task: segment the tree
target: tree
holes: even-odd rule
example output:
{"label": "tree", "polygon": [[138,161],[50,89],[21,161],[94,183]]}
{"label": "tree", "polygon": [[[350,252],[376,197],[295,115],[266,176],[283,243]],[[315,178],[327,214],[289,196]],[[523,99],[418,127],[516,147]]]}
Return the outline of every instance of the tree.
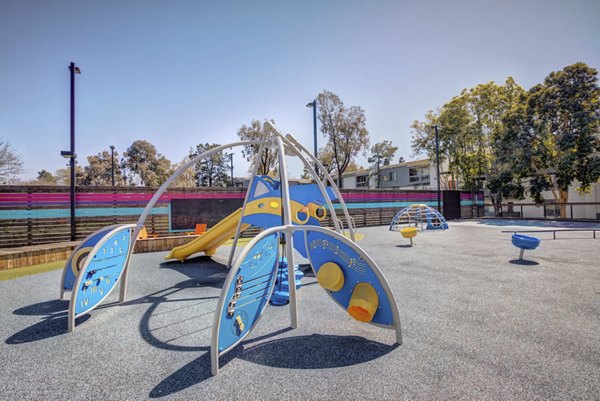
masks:
{"label": "tree", "polygon": [[[214,153],[210,156],[202,159],[195,166],[195,178],[198,186],[219,187],[226,187],[230,180],[227,174],[227,170],[229,167],[229,158],[224,155],[222,151]],[[203,153],[220,146],[220,144],[198,144],[194,153],[190,154],[190,158],[194,158]]]}
{"label": "tree", "polygon": [[380,171],[381,163],[385,166],[389,165],[391,160],[394,156],[398,148],[393,146],[391,141],[385,140],[383,142],[377,143],[371,147],[371,155],[368,159],[368,162],[372,164],[371,168],[372,172],[370,175],[376,175],[377,188],[380,189],[380,179],[381,181]]}
{"label": "tree", "polygon": [[129,185],[134,185],[137,178],[142,186],[157,186],[165,182],[172,173],[171,163],[168,159],[156,151],[155,146],[147,141],[143,140],[135,140],[125,153],[121,161],[121,168],[125,171]]}
{"label": "tree", "polygon": [[[333,152],[329,143],[326,146],[319,149],[317,154],[317,158],[328,174],[332,173],[334,169],[333,158]],[[310,178],[310,175],[305,165],[303,171],[301,178],[306,179]],[[319,179],[322,180],[325,176],[323,169],[319,169],[318,172]]]}
{"label": "tree", "polygon": [[415,121],[411,127],[413,131],[412,148],[416,154],[427,154],[430,160],[435,160],[435,136],[434,125],[438,125],[440,164],[446,162],[453,182],[457,176],[462,179],[462,188],[466,190],[481,190],[483,177],[490,178],[500,173],[501,167],[496,164],[494,145],[505,130],[503,118],[524,91],[510,76],[501,87],[493,82],[478,85],[474,88],[464,90],[441,107],[438,113],[428,112],[423,122]]}
{"label": "tree", "polygon": [[[55,175],[58,185],[63,185],[67,186],[70,185],[70,167],[67,167],[56,170]],[[83,167],[76,165],[75,168],[75,182],[77,186],[82,186],[85,178],[85,171]]]}
{"label": "tree", "polygon": [[57,178],[52,175],[52,173],[48,172],[48,171],[44,169],[40,171],[39,170],[36,180],[39,184],[44,185],[56,185],[57,183]]}
{"label": "tree", "polygon": [[369,144],[369,134],[365,125],[366,119],[364,111],[360,106],[352,106],[346,109],[340,98],[336,95],[326,90],[317,96],[319,115],[318,117],[321,124],[321,131],[327,139],[333,153],[333,164],[338,176],[338,186],[342,189],[342,175],[352,160],[360,153],[366,156]]}
{"label": "tree", "polygon": [[11,177],[23,173],[23,163],[19,156],[15,152],[12,148],[9,142],[4,140],[0,137],[0,178],[4,178],[7,180]]}
{"label": "tree", "polygon": [[[260,143],[258,144],[254,144],[246,145],[242,152],[242,154],[250,164],[250,172],[254,173],[253,167],[254,163],[258,163],[258,174],[263,175],[267,175],[275,170],[276,160],[277,162],[277,150],[267,147],[266,146],[259,160],[255,160],[255,159],[260,147]],[[257,120],[252,120],[249,126],[243,125],[237,132],[237,134],[241,140],[263,140],[267,133],[264,124]],[[274,124],[274,120],[269,121]]]}
{"label": "tree", "polygon": [[[175,187],[197,187],[197,181],[195,177],[195,172],[190,168],[188,168],[180,175],[173,181],[172,186]],[[181,162],[174,165],[172,170],[174,171],[178,169],[183,165],[190,161],[190,156],[185,156]],[[194,153],[193,149],[191,147],[189,151],[190,155]]]}
{"label": "tree", "polygon": [[[104,150],[96,155],[86,157],[88,161],[88,166],[85,166],[85,176],[83,180],[83,185],[90,186],[108,186],[112,185],[112,159],[110,151]],[[114,152],[114,156],[115,160],[114,167],[115,185],[124,185],[125,183],[121,170],[122,166],[117,162],[118,158],[118,152]]]}
{"label": "tree", "polygon": [[522,96],[522,102],[511,109],[505,120],[506,133],[498,142],[497,155],[508,167],[494,184],[502,190],[522,198],[527,189],[536,203],[544,202],[543,191],[550,191],[556,203],[560,203],[561,218],[567,218],[566,206],[569,188],[576,180],[579,184],[578,191],[585,192],[600,178],[600,90],[597,70],[580,62],[564,68],[562,71],[550,73],[541,84],[535,86]]}

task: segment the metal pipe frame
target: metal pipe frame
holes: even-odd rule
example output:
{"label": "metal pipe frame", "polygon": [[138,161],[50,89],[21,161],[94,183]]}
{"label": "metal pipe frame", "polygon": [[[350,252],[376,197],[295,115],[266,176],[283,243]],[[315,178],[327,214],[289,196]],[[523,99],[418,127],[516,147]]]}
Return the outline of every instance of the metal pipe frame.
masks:
{"label": "metal pipe frame", "polygon": [[[237,346],[245,337],[249,335],[262,316],[262,313],[251,328],[237,341],[229,347],[219,353],[218,344],[219,333],[222,311],[226,301],[227,291],[238,271],[242,262],[254,245],[264,238],[275,233],[283,233],[291,238],[296,231],[304,232],[304,238],[305,244],[308,250],[308,246],[307,231],[317,232],[329,235],[342,242],[350,241],[351,245],[358,254],[362,258],[373,267],[373,271],[380,282],[386,295],[389,300],[395,325],[389,326],[369,322],[368,324],[382,328],[394,330],[396,337],[396,343],[402,345],[401,323],[396,301],[385,277],[373,259],[359,246],[341,234],[319,226],[299,226],[290,224],[282,226],[270,228],[262,232],[251,240],[240,254],[231,268],[222,289],[217,306],[212,330],[211,345],[211,372],[213,376],[217,374],[219,369],[219,357],[225,354]],[[290,287],[290,304],[291,302],[291,289],[296,287],[294,282]],[[340,304],[328,293],[330,297],[335,303]],[[311,269],[316,273],[311,260]],[[273,290],[272,286],[269,292],[269,297]],[[289,276],[289,269],[288,276],[293,278],[294,275]],[[288,269],[290,265],[288,258]]]}
{"label": "metal pipe frame", "polygon": [[[190,160],[175,171],[159,188],[155,193],[143,211],[136,224],[136,228],[134,231],[129,251],[130,255],[132,253],[140,231],[146,219],[154,206],[160,197],[166,190],[174,180],[190,167],[199,161],[214,154],[226,149],[230,149],[237,146],[244,146],[250,144],[259,144],[261,141],[252,140],[254,141],[240,141],[220,146],[203,153]],[[121,303],[125,302],[130,258],[128,258],[121,281],[119,301]]]}

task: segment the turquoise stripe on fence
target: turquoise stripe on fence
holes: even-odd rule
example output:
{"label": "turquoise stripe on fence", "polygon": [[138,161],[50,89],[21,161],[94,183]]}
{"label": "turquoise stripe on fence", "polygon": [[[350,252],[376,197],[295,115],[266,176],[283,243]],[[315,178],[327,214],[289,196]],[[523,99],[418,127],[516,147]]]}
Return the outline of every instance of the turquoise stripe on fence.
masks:
{"label": "turquoise stripe on fence", "polygon": [[[0,219],[29,219],[52,218],[70,218],[70,209],[35,209],[33,210],[0,210]],[[80,208],[76,210],[76,217],[94,217],[117,216],[132,216],[139,215],[143,212],[144,208]],[[151,215],[168,215],[168,207],[156,207],[151,210]]]}
{"label": "turquoise stripe on fence", "polygon": [[[53,218],[70,218],[70,209],[34,209],[32,210],[0,210],[0,219],[30,219]],[[121,216],[130,216],[141,215],[144,209],[139,206],[134,208],[82,208],[76,209],[76,217],[98,217]],[[400,209],[415,203],[414,201],[405,201],[401,202],[371,202],[345,203],[349,209],[399,208]],[[154,207],[151,212],[152,215],[169,215],[169,207]],[[423,201],[418,203],[427,205],[431,207],[437,207],[437,201]],[[470,206],[474,205],[474,201],[461,200],[461,206]],[[340,204],[334,204],[335,209],[341,209]],[[478,201],[477,204],[483,205],[483,201]]]}
{"label": "turquoise stripe on fence", "polygon": [[[424,204],[433,207],[437,207],[437,201],[420,202],[408,201],[402,202],[381,202],[359,203],[346,203],[347,209],[355,209],[386,208],[403,208],[415,203]],[[334,204],[334,209],[341,209],[341,204]]]}

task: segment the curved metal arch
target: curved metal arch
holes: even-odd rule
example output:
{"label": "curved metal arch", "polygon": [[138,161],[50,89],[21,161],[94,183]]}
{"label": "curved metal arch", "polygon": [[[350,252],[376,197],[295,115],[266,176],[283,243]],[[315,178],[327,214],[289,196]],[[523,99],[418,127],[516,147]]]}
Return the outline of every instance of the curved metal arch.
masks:
{"label": "curved metal arch", "polygon": [[[389,301],[394,321],[393,326],[386,326],[371,322],[367,324],[387,329],[394,330],[397,344],[402,345],[401,323],[397,304],[388,282],[376,263],[359,245],[338,233],[319,226],[300,226],[289,224],[281,226],[272,227],[263,231],[253,238],[240,253],[230,270],[222,288],[217,305],[213,322],[210,351],[211,367],[211,375],[217,375],[219,368],[219,357],[230,351],[248,336],[261,318],[266,306],[262,310],[260,315],[250,330],[243,335],[239,340],[221,352],[219,352],[218,345],[223,308],[225,307],[227,291],[230,287],[239,269],[242,262],[256,244],[263,239],[275,233],[283,234],[291,238],[296,231],[304,232],[304,241],[307,242],[307,232],[311,231],[326,234],[343,243],[348,243],[372,268],[373,272],[379,281]],[[291,301],[291,290],[296,285],[290,285],[290,303]],[[270,287],[268,297],[272,292],[274,287]],[[288,268],[293,266],[288,259]],[[315,270],[311,260],[311,269]],[[335,299],[329,295],[337,305]],[[289,240],[285,246],[289,246]]]}
{"label": "curved metal arch", "polygon": [[[356,231],[354,225],[353,220],[349,214],[346,204],[337,185],[331,176],[317,158],[313,155],[290,134],[286,135],[286,136],[291,142],[308,156],[323,172],[325,180],[329,184],[336,195],[339,201],[348,224],[350,234],[352,241],[355,241],[354,235]],[[313,177],[318,184],[322,183],[313,167],[300,155],[299,156]],[[337,215],[333,215],[337,218]]]}
{"label": "curved metal arch", "polygon": [[[160,186],[146,206],[136,224],[136,228],[134,231],[129,251],[130,255],[132,253],[140,231],[145,221],[153,207],[161,196],[175,179],[181,175],[187,169],[202,159],[224,150],[239,146],[244,146],[252,144],[259,144],[263,141],[253,140],[245,140],[223,145],[207,151],[195,157],[180,167]],[[122,276],[119,302],[124,302],[126,297],[126,291],[130,258],[128,259]]]}
{"label": "curved metal arch", "polygon": [[304,147],[290,134],[284,135],[278,131],[276,127],[270,122],[266,120],[265,125],[267,123],[277,136],[281,137],[284,142],[285,143],[292,148],[297,148],[301,152],[295,152],[309,172],[319,188],[330,209],[330,212],[333,217],[333,221],[337,232],[343,231],[343,227],[340,229],[338,220],[335,211],[323,184],[316,173],[313,167],[301,153],[302,152],[306,153],[310,158],[323,172],[326,179],[331,186],[339,201],[347,221],[351,238],[353,242],[355,241],[353,224],[345,203],[339,189],[325,168],[314,155],[313,155]]}

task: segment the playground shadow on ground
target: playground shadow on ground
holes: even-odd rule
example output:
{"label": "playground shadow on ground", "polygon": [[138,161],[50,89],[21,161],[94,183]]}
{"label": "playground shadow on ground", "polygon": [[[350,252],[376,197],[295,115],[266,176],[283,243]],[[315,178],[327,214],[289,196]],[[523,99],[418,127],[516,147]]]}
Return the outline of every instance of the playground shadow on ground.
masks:
{"label": "playground shadow on ground", "polygon": [[531,260],[521,259],[512,259],[514,260],[510,260],[509,263],[524,266],[534,266],[539,265],[539,262]]}
{"label": "playground shadow on ground", "polygon": [[[292,329],[288,328],[264,336],[244,341],[238,346],[219,359],[221,370],[229,362],[236,358],[271,367],[293,369],[325,369],[349,366],[359,364],[376,359],[396,349],[398,345],[387,345],[356,336],[344,336],[316,334],[283,338],[264,342],[254,346],[250,344],[285,333]],[[179,369],[160,383],[150,392],[149,397],[154,398],[164,397],[178,392],[200,383],[211,377],[211,371],[210,350],[203,355]]]}
{"label": "playground shadow on ground", "polygon": [[[184,274],[190,278],[154,293],[119,304],[115,302],[101,304],[96,310],[117,306],[127,306],[139,304],[150,304],[148,311],[144,314],[140,323],[140,330],[142,334],[149,333],[147,329],[149,318],[156,307],[162,302],[174,302],[167,298],[165,294],[172,294],[184,289],[206,287],[221,288],[227,273],[224,265],[202,256],[191,263],[169,262],[161,264],[161,268],[168,268],[176,270]],[[16,315],[29,316],[41,316],[42,320],[12,335],[5,340],[6,344],[19,344],[33,342],[47,339],[68,333],[68,314],[69,300],[54,299],[18,308],[12,312]],[[171,349],[174,347],[163,344],[159,341],[154,341],[150,334],[147,339],[151,344],[161,348]],[[80,325],[90,318],[92,314],[86,314],[76,319],[76,325]],[[198,301],[219,297],[198,297]]]}
{"label": "playground shadow on ground", "polygon": [[[43,316],[41,321],[34,324],[12,335],[5,340],[5,344],[12,345],[33,342],[43,340],[67,333],[68,329],[68,309],[69,301],[65,300],[53,299],[55,300],[46,301],[26,306],[15,310],[12,314],[28,316]],[[80,324],[86,321],[91,315],[87,314],[76,319],[76,324]]]}

